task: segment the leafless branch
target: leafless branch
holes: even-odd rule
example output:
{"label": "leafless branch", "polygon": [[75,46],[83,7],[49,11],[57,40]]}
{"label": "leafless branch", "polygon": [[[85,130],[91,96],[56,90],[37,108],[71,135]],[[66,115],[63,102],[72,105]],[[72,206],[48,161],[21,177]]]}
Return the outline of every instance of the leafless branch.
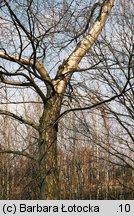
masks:
{"label": "leafless branch", "polygon": [[0,108],[0,113],[1,115],[5,115],[13,118],[17,120],[22,123],[26,124],[32,127],[38,131],[38,125],[35,123],[29,120],[25,119],[21,116],[17,116],[17,115],[11,112],[5,110],[1,110]]}
{"label": "leafless branch", "polygon": [[8,154],[6,153],[10,154],[14,154],[22,156],[29,158],[27,159],[37,160],[36,157],[28,153],[22,151],[21,153],[21,151],[7,150],[0,150],[0,154]]}

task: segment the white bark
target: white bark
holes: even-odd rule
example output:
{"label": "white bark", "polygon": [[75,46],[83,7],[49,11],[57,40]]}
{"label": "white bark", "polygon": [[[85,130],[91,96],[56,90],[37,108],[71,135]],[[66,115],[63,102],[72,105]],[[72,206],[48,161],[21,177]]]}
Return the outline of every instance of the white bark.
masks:
{"label": "white bark", "polygon": [[70,79],[73,72],[77,69],[78,65],[82,59],[86,54],[95,42],[101,32],[102,29],[105,24],[106,21],[109,16],[109,15],[114,4],[115,0],[106,0],[103,5],[102,8],[101,13],[97,20],[95,22],[92,28],[87,35],[78,45],[65,62],[65,64],[63,64],[63,69],[61,73],[62,75],[66,75],[66,79],[65,77],[64,82],[63,84],[63,80],[57,80],[57,84],[56,82],[54,82],[54,86],[55,90],[59,93],[64,93],[67,84]]}
{"label": "white bark", "polygon": [[70,80],[73,73],[77,69],[78,65],[82,59],[86,54],[95,42],[101,32],[102,29],[109,15],[114,4],[115,0],[104,0],[102,6],[99,17],[97,19],[94,24],[92,28],[87,35],[77,46],[73,52],[70,55],[66,61],[62,64],[63,68],[60,72],[60,75],[64,75],[64,79],[57,78],[57,79],[52,81],[48,73],[41,63],[40,64],[37,60],[34,64],[34,62],[32,59],[24,58],[20,58],[20,59],[13,55],[7,54],[3,51],[4,52],[0,52],[0,58],[2,58],[7,59],[7,60],[16,62],[19,64],[34,66],[41,76],[42,77],[51,84],[53,84],[54,89],[57,93],[62,94],[64,93],[68,82]]}
{"label": "white bark", "polygon": [[28,58],[20,58],[20,59],[14,55],[8,54],[4,52],[0,51],[0,58],[6,59],[6,60],[18,63],[18,64],[29,65],[32,67],[32,66],[35,66],[36,70],[38,71],[41,76],[41,77],[50,82],[51,82],[51,79],[48,73],[44,67],[43,68],[42,64],[39,63],[37,59],[36,60],[35,65],[34,65],[34,61],[32,59]]}

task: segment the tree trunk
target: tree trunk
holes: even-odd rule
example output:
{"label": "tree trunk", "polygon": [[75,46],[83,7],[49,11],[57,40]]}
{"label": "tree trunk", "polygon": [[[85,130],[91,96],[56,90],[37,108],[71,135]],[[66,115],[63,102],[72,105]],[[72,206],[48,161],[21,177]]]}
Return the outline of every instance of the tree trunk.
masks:
{"label": "tree trunk", "polygon": [[44,108],[44,110],[41,118],[40,119],[39,143],[39,152],[40,158],[39,163],[41,178],[41,189],[40,198],[43,199],[59,199],[60,192],[59,189],[59,173],[57,159],[57,140],[58,124],[54,124],[55,120],[56,120],[60,113],[61,105],[62,98],[57,94],[56,94],[48,100]]}

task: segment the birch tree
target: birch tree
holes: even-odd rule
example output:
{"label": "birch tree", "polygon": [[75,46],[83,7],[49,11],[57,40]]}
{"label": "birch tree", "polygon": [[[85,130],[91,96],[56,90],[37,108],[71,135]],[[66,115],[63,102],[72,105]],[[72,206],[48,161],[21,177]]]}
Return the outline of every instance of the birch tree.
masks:
{"label": "birch tree", "polygon": [[[6,151],[2,150],[1,152],[20,154],[36,161],[39,168],[40,190],[40,199],[59,199],[59,174],[57,156],[57,145],[58,123],[62,116],[69,112],[68,109],[61,113],[62,108],[67,89],[71,90],[70,82],[73,76],[76,71],[82,71],[81,67],[82,61],[96,41],[104,26],[106,21],[109,16],[114,5],[115,0],[89,1],[87,4],[82,1],[40,1],[12,1],[2,0],[0,11],[0,39],[0,77],[1,85],[12,86],[18,90],[26,89],[25,94],[29,88],[31,93],[33,90],[39,97],[42,104],[41,108],[39,121],[36,121],[36,115],[29,118],[16,113],[12,109],[8,111],[2,106],[0,110],[0,114],[7,116],[33,128],[38,132],[38,155],[32,155],[25,151],[21,152],[18,151],[14,152],[10,150]],[[117,95],[107,100],[94,105],[95,106],[113,99],[118,96]],[[79,109],[74,107],[74,111]],[[12,93],[9,90],[9,95]],[[34,102],[30,104],[33,106]]]}

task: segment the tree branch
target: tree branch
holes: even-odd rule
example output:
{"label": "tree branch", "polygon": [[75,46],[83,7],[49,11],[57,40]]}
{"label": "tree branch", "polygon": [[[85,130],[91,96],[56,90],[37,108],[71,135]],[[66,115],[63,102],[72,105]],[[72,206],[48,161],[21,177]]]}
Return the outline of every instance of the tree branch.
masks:
{"label": "tree branch", "polygon": [[7,150],[0,150],[0,154],[6,153],[13,154],[21,155],[33,160],[37,160],[36,157],[28,153],[19,151]]}
{"label": "tree branch", "polygon": [[[55,79],[53,82],[55,89],[58,93],[64,93],[65,90],[68,82],[70,80],[73,73],[77,69],[78,65],[82,59],[86,54],[95,42],[99,35],[109,15],[114,4],[115,0],[104,0],[102,4],[101,5],[100,13],[95,22],[93,26],[85,38],[79,43],[75,49],[70,55],[67,60],[63,61],[63,64],[60,66]],[[62,76],[62,80],[61,78]],[[64,81],[63,79],[64,77]]]}
{"label": "tree branch", "polygon": [[17,116],[17,115],[9,111],[3,110],[0,109],[0,113],[1,115],[5,115],[13,118],[21,122],[22,123],[23,123],[32,127],[38,131],[38,125],[35,123],[29,120],[25,119],[21,116]]}
{"label": "tree branch", "polygon": [[[2,72],[4,71],[0,71],[0,77],[3,83],[4,78],[3,75],[12,77],[13,76],[22,76],[26,78],[29,82],[30,83],[32,84],[30,85],[28,86],[32,86],[40,96],[43,102],[47,101],[46,100],[46,98],[44,94],[38,86],[37,84],[36,86],[36,84],[33,79],[32,79],[25,74],[21,73],[10,73],[4,69],[6,71]],[[4,68],[2,67],[1,67],[2,69]]]}
{"label": "tree branch", "polygon": [[87,36],[80,42],[76,48],[71,54],[67,60],[68,68],[72,71],[76,70],[77,67],[81,60],[85,55],[94,43],[98,37],[109,15],[114,4],[114,1],[116,0],[104,0],[104,4],[103,2],[100,14],[94,24],[92,28],[89,32]]}
{"label": "tree branch", "polygon": [[15,62],[22,65],[27,65],[32,67],[35,66],[35,68],[39,73],[41,77],[50,82],[51,82],[51,79],[45,68],[37,61],[37,58],[36,61],[35,65],[33,59],[29,58],[22,58],[16,57],[16,56],[11,54],[7,54],[7,53],[4,49],[3,53],[1,50],[0,53],[0,58],[2,58],[9,61]]}
{"label": "tree branch", "polygon": [[26,82],[22,83],[24,82],[19,82],[8,80],[4,78],[3,79],[0,75],[0,82],[1,82],[8,85],[19,86],[31,86],[33,85],[29,82]]}
{"label": "tree branch", "polygon": [[90,106],[82,107],[74,108],[66,110],[60,114],[56,121],[55,120],[54,125],[59,121],[62,117],[70,112],[79,111],[85,110],[89,110],[93,108],[97,107],[103,104],[110,102],[115,99],[121,97],[124,92],[125,91],[121,92],[121,93],[110,98],[105,100],[103,100]]}
{"label": "tree branch", "polygon": [[8,101],[10,102],[1,102],[0,104],[4,104],[2,105],[9,104],[43,104],[43,102],[35,101],[16,101],[18,102],[12,101]]}

